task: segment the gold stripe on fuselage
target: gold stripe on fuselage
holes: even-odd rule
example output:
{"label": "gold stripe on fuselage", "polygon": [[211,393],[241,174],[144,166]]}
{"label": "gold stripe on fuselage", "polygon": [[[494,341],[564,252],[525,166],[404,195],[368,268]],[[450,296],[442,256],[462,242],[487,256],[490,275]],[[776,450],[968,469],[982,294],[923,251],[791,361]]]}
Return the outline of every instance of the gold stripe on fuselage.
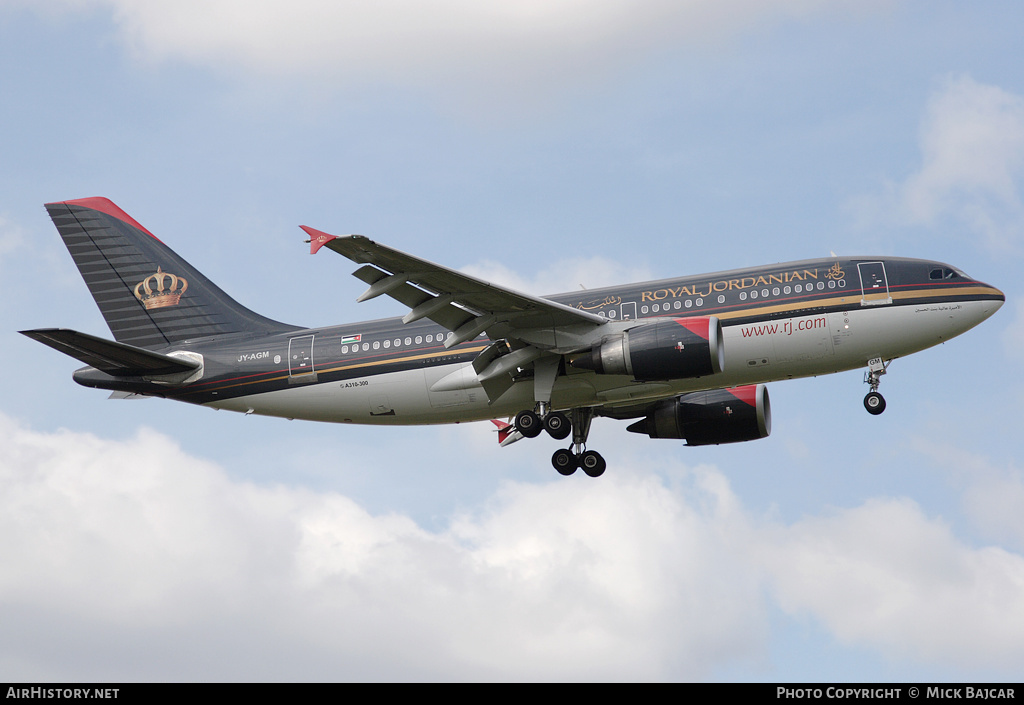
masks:
{"label": "gold stripe on fuselage", "polygon": [[[788,312],[798,315],[800,311],[807,311],[809,316],[816,311],[811,310],[846,305],[859,307],[864,298],[858,290],[851,290],[849,294],[820,299],[803,298],[789,303],[764,306],[750,306],[705,314],[690,310],[683,316],[676,314],[667,317],[681,317],[700,315],[713,315],[723,320],[742,318],[756,318],[773,314]],[[486,349],[486,344],[472,347],[440,352],[416,354],[328,367],[316,370],[316,374],[323,374],[373,368],[384,365],[428,360],[480,352]],[[953,299],[962,296],[1002,296],[998,290],[987,286],[954,287],[949,286],[905,291],[890,292],[891,299],[905,302],[916,299],[933,299],[939,297]],[[203,393],[286,380],[293,377],[287,373],[271,377],[266,377],[216,386],[202,390]],[[194,388],[195,393],[201,391]]]}
{"label": "gold stripe on fuselage", "polygon": [[[821,299],[804,299],[792,303],[737,309],[710,314],[724,320],[734,318],[751,317],[760,315],[840,306],[846,304],[859,306],[863,299],[862,295],[852,293],[845,296],[839,296]],[[905,301],[916,299],[929,299],[939,297],[976,296],[981,295],[1002,296],[1001,292],[991,287],[983,286],[974,287],[946,287],[897,292],[890,292],[889,296],[894,300]]]}
{"label": "gold stripe on fuselage", "polygon": [[[324,368],[315,370],[315,374],[324,374],[349,370],[368,368],[389,364],[431,359],[478,352],[483,350],[488,346],[476,346],[476,347],[460,349],[456,351],[450,351],[409,355],[378,360]],[[221,385],[202,390],[203,393],[213,392],[257,384],[286,380],[295,377],[289,374],[280,374],[275,376]]]}

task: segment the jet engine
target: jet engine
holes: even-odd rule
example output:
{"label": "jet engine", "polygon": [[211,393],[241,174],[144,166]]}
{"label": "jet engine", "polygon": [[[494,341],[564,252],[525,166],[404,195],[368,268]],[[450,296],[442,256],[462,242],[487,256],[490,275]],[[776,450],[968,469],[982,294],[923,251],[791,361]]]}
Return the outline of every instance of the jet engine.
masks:
{"label": "jet engine", "polygon": [[724,389],[719,389],[690,393],[659,402],[650,409],[646,417],[628,427],[631,432],[648,434],[651,438],[685,439],[690,446],[719,444],[754,440],[769,436],[771,423],[769,396],[765,385],[760,384]]}
{"label": "jet engine", "polygon": [[606,338],[597,346],[570,362],[574,367],[592,370],[599,374],[628,375],[639,381],[649,381],[694,378],[722,372],[724,365],[724,353],[721,323],[716,316],[680,318],[637,326],[617,335]]}

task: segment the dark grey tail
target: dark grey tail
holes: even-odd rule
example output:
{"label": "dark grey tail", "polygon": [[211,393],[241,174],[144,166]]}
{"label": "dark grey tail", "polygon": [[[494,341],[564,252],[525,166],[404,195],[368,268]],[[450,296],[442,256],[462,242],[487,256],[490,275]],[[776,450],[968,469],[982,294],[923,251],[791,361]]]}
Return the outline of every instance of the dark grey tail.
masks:
{"label": "dark grey tail", "polygon": [[261,316],[240,305],[107,198],[89,198],[48,204],[47,209],[117,342],[150,349],[161,348],[180,341],[238,333],[271,334],[297,328]]}

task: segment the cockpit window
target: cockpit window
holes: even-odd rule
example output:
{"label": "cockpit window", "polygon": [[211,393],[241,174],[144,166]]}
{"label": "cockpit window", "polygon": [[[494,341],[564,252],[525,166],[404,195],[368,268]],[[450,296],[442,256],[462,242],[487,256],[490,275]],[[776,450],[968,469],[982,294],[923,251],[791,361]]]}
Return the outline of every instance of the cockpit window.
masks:
{"label": "cockpit window", "polygon": [[929,274],[931,280],[948,280],[956,278],[961,275],[949,267],[933,268]]}

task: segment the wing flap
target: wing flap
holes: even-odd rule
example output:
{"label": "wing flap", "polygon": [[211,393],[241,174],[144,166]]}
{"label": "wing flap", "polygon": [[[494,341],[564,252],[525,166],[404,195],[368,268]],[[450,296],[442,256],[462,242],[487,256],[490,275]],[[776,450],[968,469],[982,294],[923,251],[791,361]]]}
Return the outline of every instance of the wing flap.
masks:
{"label": "wing flap", "polygon": [[[378,290],[410,308],[410,315],[403,319],[406,323],[426,317],[453,332],[476,317],[474,313],[454,305],[454,298],[436,296],[408,283],[403,275],[390,275],[374,266],[366,265],[352,274],[371,286],[357,301],[365,301],[378,295]],[[378,283],[385,282],[397,276],[402,278],[395,284],[387,283],[375,289]],[[418,310],[424,313],[414,318],[409,317]]]}

